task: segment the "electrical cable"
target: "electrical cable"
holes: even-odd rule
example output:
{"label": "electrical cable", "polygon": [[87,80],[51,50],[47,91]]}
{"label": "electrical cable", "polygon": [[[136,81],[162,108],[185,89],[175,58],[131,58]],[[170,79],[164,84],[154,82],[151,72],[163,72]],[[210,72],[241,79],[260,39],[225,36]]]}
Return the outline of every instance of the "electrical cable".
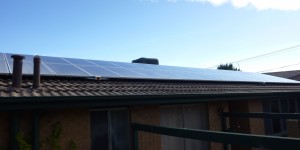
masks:
{"label": "electrical cable", "polygon": [[[243,59],[237,61],[229,62],[232,63],[239,63],[249,61],[251,61],[263,58],[268,57],[282,53],[294,50],[298,50],[300,49],[300,45],[296,45],[294,46],[282,49],[267,53],[251,57]],[[218,65],[216,66],[209,67],[206,69],[218,67]]]}
{"label": "electrical cable", "polygon": [[267,72],[273,70],[285,68],[293,66],[300,65],[300,63],[296,63],[296,64],[287,65],[275,68],[265,70],[261,71],[257,72],[259,73],[262,73]]}

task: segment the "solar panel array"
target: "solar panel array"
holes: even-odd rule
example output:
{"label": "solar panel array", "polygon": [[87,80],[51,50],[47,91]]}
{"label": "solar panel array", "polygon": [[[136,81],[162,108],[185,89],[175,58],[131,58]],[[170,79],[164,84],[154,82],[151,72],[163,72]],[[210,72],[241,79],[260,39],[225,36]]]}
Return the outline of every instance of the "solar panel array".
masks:
{"label": "solar panel array", "polygon": [[[218,70],[208,69],[192,68],[169,66],[159,65],[143,64],[107,61],[95,60],[68,58],[59,57],[41,56],[41,76],[55,76],[78,77],[91,77],[114,78],[139,79],[149,79],[172,80],[186,80],[209,81],[219,81],[242,82],[258,82],[281,83],[300,83],[296,81],[272,76],[263,74],[246,72],[232,71]],[[10,53],[0,53],[0,74],[5,75],[12,74],[13,66],[13,60]],[[23,75],[33,75],[33,55],[23,55],[26,57],[23,61]]]}

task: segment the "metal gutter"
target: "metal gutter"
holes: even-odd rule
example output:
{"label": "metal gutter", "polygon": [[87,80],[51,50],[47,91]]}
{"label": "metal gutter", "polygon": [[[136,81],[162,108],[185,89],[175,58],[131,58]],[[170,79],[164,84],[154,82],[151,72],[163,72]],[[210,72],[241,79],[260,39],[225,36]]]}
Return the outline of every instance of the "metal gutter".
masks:
{"label": "metal gutter", "polygon": [[206,102],[217,101],[240,100],[258,99],[262,100],[274,98],[281,98],[300,97],[300,92],[277,92],[275,93],[236,93],[214,94],[197,94],[179,95],[181,94],[173,95],[149,95],[117,96],[75,96],[65,97],[61,96],[53,97],[2,97],[0,103],[0,110],[12,110],[35,109],[60,108],[88,108],[107,107],[124,106],[137,105],[160,104],[172,104],[193,103]]}

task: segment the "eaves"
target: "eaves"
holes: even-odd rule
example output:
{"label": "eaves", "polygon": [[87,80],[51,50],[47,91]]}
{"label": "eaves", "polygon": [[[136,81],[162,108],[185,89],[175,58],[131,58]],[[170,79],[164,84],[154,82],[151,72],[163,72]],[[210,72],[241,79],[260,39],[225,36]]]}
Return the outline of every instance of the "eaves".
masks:
{"label": "eaves", "polygon": [[71,96],[63,97],[65,96],[49,97],[1,97],[0,104],[0,110],[3,111],[17,110],[44,109],[67,108],[91,108],[106,107],[129,106],[136,105],[171,104],[179,104],[196,103],[217,101],[246,100],[264,100],[268,99],[289,98],[293,98],[300,97],[300,92],[270,92],[268,93],[231,93],[209,94],[184,94],[162,95],[141,95],[119,96]]}

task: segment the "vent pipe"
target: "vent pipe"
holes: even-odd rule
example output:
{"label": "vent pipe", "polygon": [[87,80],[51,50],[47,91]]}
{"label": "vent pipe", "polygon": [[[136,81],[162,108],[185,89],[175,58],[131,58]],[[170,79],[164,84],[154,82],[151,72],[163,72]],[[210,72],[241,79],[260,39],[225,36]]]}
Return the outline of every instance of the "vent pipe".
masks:
{"label": "vent pipe", "polygon": [[139,63],[148,64],[159,65],[159,60],[155,58],[147,58],[143,57],[132,61],[132,63]]}
{"label": "vent pipe", "polygon": [[33,88],[39,88],[40,86],[40,66],[41,60],[39,56],[35,56],[33,60],[34,65],[33,76]]}
{"label": "vent pipe", "polygon": [[19,88],[23,87],[21,86],[22,82],[22,70],[23,60],[25,57],[21,55],[12,55],[11,58],[13,58],[13,68],[12,83],[12,87]]}

